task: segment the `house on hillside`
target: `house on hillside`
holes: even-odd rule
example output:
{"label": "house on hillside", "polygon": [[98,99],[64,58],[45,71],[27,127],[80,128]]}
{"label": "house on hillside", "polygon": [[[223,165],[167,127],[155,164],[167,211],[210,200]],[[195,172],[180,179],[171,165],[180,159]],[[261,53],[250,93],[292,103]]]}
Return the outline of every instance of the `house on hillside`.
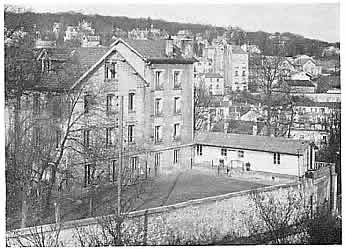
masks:
{"label": "house on hillside", "polygon": [[196,134],[195,141],[195,163],[206,163],[210,165],[225,165],[225,167],[247,169],[245,166],[249,162],[249,169],[255,171],[260,171],[278,174],[282,174],[302,177],[308,169],[314,169],[315,161],[315,153],[313,144],[306,141],[292,140],[292,139],[263,136],[258,136],[234,134],[226,134],[218,132],[209,132]]}
{"label": "house on hillside", "polygon": [[224,78],[220,73],[216,73],[208,72],[200,75],[204,83],[205,90],[206,89],[207,89],[211,95],[224,95]]}
{"label": "house on hillside", "polygon": [[310,81],[312,79],[312,75],[308,73],[304,72],[298,72],[294,73],[291,73],[289,79],[292,80],[305,80]]}
{"label": "house on hillside", "polygon": [[81,44],[82,47],[96,47],[100,45],[100,36],[96,35],[83,35],[82,41]]}
{"label": "house on hillside", "polygon": [[224,77],[225,87],[231,91],[247,91],[248,89],[249,64],[248,59],[248,53],[243,50],[240,46],[234,45],[226,45],[224,48]]}
{"label": "house on hillside", "polygon": [[294,64],[295,68],[299,71],[302,71],[310,74],[316,76],[321,74],[321,68],[316,62],[314,59],[306,55],[299,55],[301,56],[297,56],[294,60]]}

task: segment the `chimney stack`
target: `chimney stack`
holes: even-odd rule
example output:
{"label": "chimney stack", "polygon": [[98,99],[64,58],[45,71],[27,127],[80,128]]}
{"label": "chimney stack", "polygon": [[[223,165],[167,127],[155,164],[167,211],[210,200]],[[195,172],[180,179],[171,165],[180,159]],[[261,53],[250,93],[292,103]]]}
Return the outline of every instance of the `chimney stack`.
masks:
{"label": "chimney stack", "polygon": [[181,51],[184,57],[188,58],[192,58],[193,56],[193,40],[188,38],[185,38],[181,40]]}
{"label": "chimney stack", "polygon": [[173,55],[173,39],[169,36],[165,41],[165,52],[168,57],[174,56]]}

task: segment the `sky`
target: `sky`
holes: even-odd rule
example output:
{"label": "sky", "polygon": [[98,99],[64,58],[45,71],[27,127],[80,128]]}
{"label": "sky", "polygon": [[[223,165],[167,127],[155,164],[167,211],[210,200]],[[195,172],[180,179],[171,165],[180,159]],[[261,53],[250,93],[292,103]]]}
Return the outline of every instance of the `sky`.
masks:
{"label": "sky", "polygon": [[286,32],[290,32],[302,35],[309,38],[313,38],[331,42],[335,42],[340,40],[340,8],[339,3],[335,2],[320,3],[314,2],[310,4],[306,2],[301,4],[285,2],[273,3],[262,1],[260,3],[251,1],[244,4],[221,2],[202,1],[197,4],[195,1],[182,4],[181,1],[169,1],[168,4],[159,4],[152,2],[141,3],[132,1],[128,4],[122,4],[118,1],[106,2],[102,0],[94,1],[72,1],[60,0],[52,3],[47,1],[27,2],[21,6],[32,8],[34,11],[41,12],[78,11],[87,14],[97,14],[114,16],[145,17],[149,16],[153,19],[162,19],[168,21],[174,21],[207,24],[222,26],[238,26],[247,31]]}

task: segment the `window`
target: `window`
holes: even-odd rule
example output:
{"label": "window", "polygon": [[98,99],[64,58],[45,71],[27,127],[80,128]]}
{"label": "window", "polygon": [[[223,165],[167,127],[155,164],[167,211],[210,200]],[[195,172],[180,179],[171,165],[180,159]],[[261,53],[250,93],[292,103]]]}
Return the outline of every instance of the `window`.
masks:
{"label": "window", "polygon": [[216,87],[217,90],[219,90],[219,84],[217,84]]}
{"label": "window", "polygon": [[33,131],[34,135],[33,133],[34,137],[34,146],[39,146],[40,144],[40,131],[39,127],[34,127]]}
{"label": "window", "polygon": [[181,87],[181,72],[179,71],[173,71],[173,75],[174,89],[180,89]]}
{"label": "window", "polygon": [[113,183],[114,182],[117,180],[118,167],[117,160],[112,160],[112,165],[111,165],[112,167],[111,177]]}
{"label": "window", "polygon": [[197,145],[197,155],[200,156],[202,155],[202,145]]}
{"label": "window", "polygon": [[40,95],[36,94],[34,96],[33,106],[33,110],[35,114],[38,114],[40,111],[40,105],[39,96]]}
{"label": "window", "polygon": [[136,157],[130,157],[130,168],[132,176],[132,177],[136,176],[138,165],[138,157],[134,156]]}
{"label": "window", "polygon": [[85,164],[84,167],[84,187],[85,187],[90,184],[91,184],[91,169],[92,165],[90,164]]}
{"label": "window", "polygon": [[106,128],[106,147],[108,147],[112,145],[113,143],[113,128]]}
{"label": "window", "polygon": [[106,110],[108,116],[111,112],[112,110],[113,95],[112,94],[108,94],[106,98]]}
{"label": "window", "polygon": [[181,112],[181,98],[179,97],[175,97],[174,100],[174,114],[180,114]]}
{"label": "window", "polygon": [[327,136],[325,135],[324,134],[322,138],[324,143],[328,142],[327,141]]}
{"label": "window", "polygon": [[159,153],[155,153],[154,169],[155,175],[156,177],[158,174],[159,168],[160,166],[161,152],[157,152]]}
{"label": "window", "polygon": [[84,147],[88,148],[90,145],[90,130],[84,130],[84,135],[83,133],[84,138],[83,141]]}
{"label": "window", "polygon": [[180,124],[178,123],[176,124],[174,124],[173,137],[174,140],[179,140],[181,137]]}
{"label": "window", "polygon": [[227,156],[227,149],[225,148],[221,148],[221,156]]}
{"label": "window", "polygon": [[128,125],[128,142],[130,143],[134,142],[134,136],[133,138],[134,132],[134,125]]}
{"label": "window", "polygon": [[89,113],[90,103],[90,101],[91,95],[88,94],[84,96],[84,113]]}
{"label": "window", "polygon": [[105,79],[116,79],[117,77],[116,66],[116,62],[108,62],[106,63],[105,64]]}
{"label": "window", "polygon": [[238,71],[236,69],[235,73],[235,76],[238,76]]}
{"label": "window", "polygon": [[179,151],[180,150],[176,149],[174,151],[173,163],[176,164],[178,163],[179,159]]}
{"label": "window", "polygon": [[161,71],[155,71],[155,89],[157,90],[161,90],[163,89],[162,76],[163,72]]}
{"label": "window", "polygon": [[238,152],[238,156],[239,158],[243,158],[244,156],[244,151],[240,150]]}
{"label": "window", "polygon": [[155,139],[155,143],[163,142],[162,141],[162,127],[160,126],[155,126],[155,134],[154,132]]}
{"label": "window", "polygon": [[135,93],[129,93],[128,102],[128,108],[129,112],[133,112],[134,110],[134,105]]}
{"label": "window", "polygon": [[158,98],[156,99],[155,100],[155,116],[161,116],[163,112],[162,107],[162,99]]}
{"label": "window", "polygon": [[61,136],[61,131],[60,130],[56,130],[55,134],[56,144],[56,148],[59,148],[60,144]]}
{"label": "window", "polygon": [[114,79],[116,78],[116,73],[117,75],[116,68],[116,63],[114,62],[111,63],[111,69],[110,67],[111,73],[111,78]]}
{"label": "window", "polygon": [[246,76],[246,71],[243,71],[242,74],[242,76]]}
{"label": "window", "polygon": [[274,153],[274,157],[273,158],[274,164],[280,164],[280,153]]}
{"label": "window", "polygon": [[219,82],[219,78],[218,77],[216,81]]}

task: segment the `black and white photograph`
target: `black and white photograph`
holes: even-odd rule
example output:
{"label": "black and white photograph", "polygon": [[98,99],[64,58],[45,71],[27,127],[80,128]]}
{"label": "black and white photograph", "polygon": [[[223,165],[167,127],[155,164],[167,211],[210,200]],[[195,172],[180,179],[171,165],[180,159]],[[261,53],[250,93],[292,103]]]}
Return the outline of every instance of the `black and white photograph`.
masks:
{"label": "black and white photograph", "polygon": [[33,1],[5,0],[3,4],[3,49],[1,104],[2,132],[1,147],[2,181],[3,247],[95,247],[118,246],[342,245],[341,130],[341,74],[340,35],[344,28],[340,1],[214,1],[93,1]]}

